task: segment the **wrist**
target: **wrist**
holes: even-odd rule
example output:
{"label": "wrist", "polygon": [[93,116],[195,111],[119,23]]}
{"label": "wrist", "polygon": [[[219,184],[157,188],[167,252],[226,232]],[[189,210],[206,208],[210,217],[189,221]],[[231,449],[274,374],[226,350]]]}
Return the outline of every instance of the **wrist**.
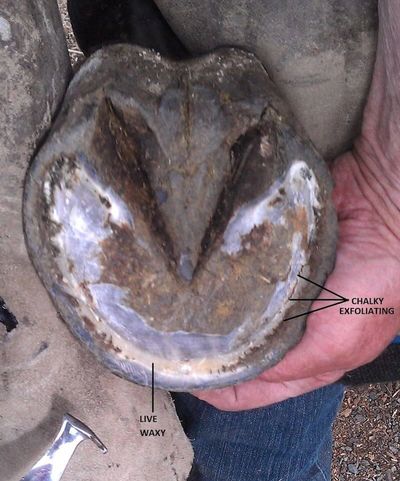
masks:
{"label": "wrist", "polygon": [[350,224],[346,223],[347,233],[357,237],[363,232],[368,232],[368,237],[379,251],[389,253],[400,261],[400,194],[398,186],[400,182],[400,176],[398,181],[385,174],[381,159],[376,155],[376,151],[362,137],[356,141],[353,151],[342,156],[336,161],[332,172],[335,184],[334,195],[334,200],[338,214],[339,222],[350,220]]}
{"label": "wrist", "polygon": [[355,173],[358,177],[360,184],[372,206],[376,205],[381,216],[394,227],[394,223],[399,221],[400,199],[400,134],[400,54],[397,47],[400,42],[400,3],[389,0],[379,0],[379,34],[375,66],[369,98],[364,113],[364,119],[361,134],[354,147],[354,156],[357,167]]}

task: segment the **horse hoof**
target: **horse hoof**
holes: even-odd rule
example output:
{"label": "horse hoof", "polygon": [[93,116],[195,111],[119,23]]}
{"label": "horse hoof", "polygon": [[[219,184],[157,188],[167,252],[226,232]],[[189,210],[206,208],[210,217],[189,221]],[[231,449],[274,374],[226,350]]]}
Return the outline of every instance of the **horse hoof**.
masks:
{"label": "horse hoof", "polygon": [[299,274],[322,284],[334,265],[336,238],[336,218],[331,200],[331,180],[324,162],[302,135],[259,61],[253,55],[236,49],[224,49],[190,61],[175,62],[164,60],[155,52],[128,45],[114,45],[98,51],[83,65],[71,84],[55,126],[31,165],[25,186],[24,221],[27,244],[33,263],[57,308],[74,333],[114,372],[138,384],[151,385],[152,363],[155,367],[155,386],[180,391],[224,386],[249,379],[276,363],[301,338],[306,316],[295,317],[309,309],[310,301],[292,302],[291,297],[309,299],[318,295],[318,287],[299,278]]}

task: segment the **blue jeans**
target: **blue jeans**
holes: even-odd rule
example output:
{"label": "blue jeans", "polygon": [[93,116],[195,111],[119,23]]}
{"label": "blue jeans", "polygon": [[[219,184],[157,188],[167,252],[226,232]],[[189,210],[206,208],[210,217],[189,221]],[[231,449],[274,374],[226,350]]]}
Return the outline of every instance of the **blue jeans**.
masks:
{"label": "blue jeans", "polygon": [[338,383],[269,407],[240,412],[222,412],[188,394],[179,393],[174,395],[177,411],[187,435],[192,442],[195,454],[194,467],[191,480],[196,481],[327,481],[331,479],[332,436],[332,425],[343,398],[344,387]]}

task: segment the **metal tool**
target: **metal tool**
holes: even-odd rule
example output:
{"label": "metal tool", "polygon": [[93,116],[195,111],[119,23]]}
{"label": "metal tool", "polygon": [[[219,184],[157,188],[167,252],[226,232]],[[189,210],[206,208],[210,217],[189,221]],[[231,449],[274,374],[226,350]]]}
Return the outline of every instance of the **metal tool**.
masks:
{"label": "metal tool", "polygon": [[80,421],[69,414],[64,414],[63,421],[61,428],[52,445],[46,453],[33,467],[26,476],[23,477],[21,481],[59,481],[63,475],[69,461],[78,445],[83,441],[90,439],[103,453],[107,453],[107,448],[90,428]]}

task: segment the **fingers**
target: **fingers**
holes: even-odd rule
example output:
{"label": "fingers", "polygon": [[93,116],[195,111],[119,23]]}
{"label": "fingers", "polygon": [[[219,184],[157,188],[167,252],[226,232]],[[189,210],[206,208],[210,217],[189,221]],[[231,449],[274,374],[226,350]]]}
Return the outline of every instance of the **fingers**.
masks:
{"label": "fingers", "polygon": [[297,346],[287,353],[283,360],[275,366],[261,374],[261,378],[268,382],[273,382],[299,380],[327,372],[333,369],[332,365],[337,360],[333,358],[333,353],[335,346],[327,346],[326,339],[321,335],[320,326],[318,326],[318,330],[313,329],[313,324],[319,320],[313,321],[309,319],[305,335],[301,341]]}
{"label": "fingers", "polygon": [[312,316],[308,321],[306,332],[301,342],[292,350],[287,353],[283,360],[274,367],[262,373],[260,377],[268,382],[290,381],[312,377],[338,370],[346,371],[354,369],[375,359],[391,341],[395,335],[398,328],[394,319],[377,319],[373,316],[360,318],[353,316],[343,319],[335,311],[330,314],[320,314]]}
{"label": "fingers", "polygon": [[191,394],[221,410],[228,411],[238,411],[252,409],[270,405],[311,391],[330,384],[343,377],[344,371],[334,371],[320,376],[286,382],[268,382],[260,378],[235,386],[227,388],[208,391],[198,391]]}

